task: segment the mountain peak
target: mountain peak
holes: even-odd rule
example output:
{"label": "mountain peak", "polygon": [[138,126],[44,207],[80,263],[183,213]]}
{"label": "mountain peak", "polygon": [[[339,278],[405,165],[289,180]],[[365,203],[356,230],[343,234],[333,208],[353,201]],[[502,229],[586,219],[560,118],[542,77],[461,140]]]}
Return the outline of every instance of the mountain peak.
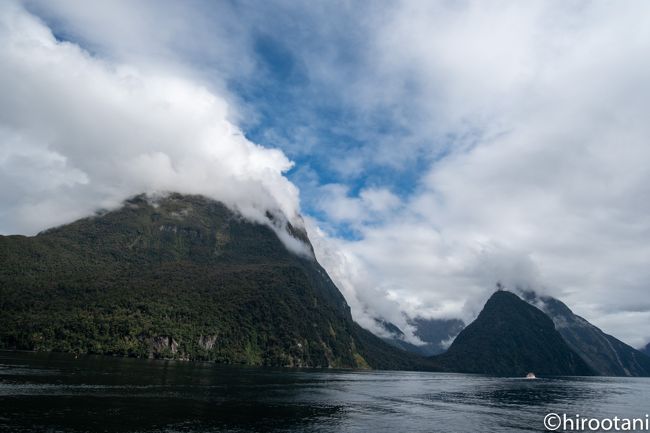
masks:
{"label": "mountain peak", "polygon": [[555,329],[552,320],[537,308],[527,303],[514,294],[505,290],[498,290],[489,298],[479,316],[458,335],[447,352],[434,359],[456,371],[471,373],[483,373],[508,376],[522,376],[531,371],[544,375],[577,375],[594,374],[578,355],[573,352]]}
{"label": "mountain peak", "polygon": [[[272,230],[287,250],[305,258],[314,259],[314,253],[301,217],[295,217],[293,224],[280,210],[266,210],[262,221],[251,220],[245,217],[236,209],[232,209],[221,202],[202,195],[168,192],[151,194],[142,193],[125,199],[120,207],[110,210],[100,209],[92,216],[67,224],[42,231],[39,235],[57,233],[62,234],[72,230],[84,230],[93,227],[93,221],[99,221],[105,226],[108,221],[121,224],[128,230],[136,229],[136,225],[144,225],[164,231],[175,230],[183,235],[183,228],[190,231],[222,230],[232,221],[246,222],[258,226],[258,230],[265,226]],[[147,221],[145,214],[149,215],[150,221]]]}

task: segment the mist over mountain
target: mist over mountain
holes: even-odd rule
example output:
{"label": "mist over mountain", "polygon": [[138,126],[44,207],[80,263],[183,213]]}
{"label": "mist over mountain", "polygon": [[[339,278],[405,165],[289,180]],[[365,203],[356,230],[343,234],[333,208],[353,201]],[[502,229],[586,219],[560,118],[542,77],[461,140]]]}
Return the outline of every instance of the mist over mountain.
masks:
{"label": "mist over mountain", "polygon": [[[458,320],[429,320],[419,319],[410,321],[416,329],[416,334],[426,344],[417,344],[407,341],[404,333],[392,323],[377,319],[378,323],[389,336],[382,336],[383,340],[405,351],[426,356],[442,354],[457,335],[460,339],[457,345],[436,359],[443,366],[447,365],[451,371],[463,371],[479,373],[507,375],[511,372],[518,371],[519,363],[526,365],[540,365],[535,358],[546,343],[540,343],[535,339],[544,338],[543,334],[555,335],[555,344],[560,344],[557,339],[558,334],[563,341],[589,368],[590,373],[605,376],[650,376],[650,358],[644,349],[637,350],[601,330],[583,318],[574,314],[567,305],[555,298],[530,291],[517,291],[520,295],[508,292],[498,285],[499,290],[488,301],[467,332],[463,333],[464,324]],[[526,331],[531,323],[517,325],[526,309],[521,302],[514,302],[520,297],[535,309],[528,312],[532,320],[539,320],[539,324]],[[548,330],[548,321],[541,316],[539,310],[551,320],[557,333]],[[475,344],[480,340],[486,340],[497,338],[498,342]],[[575,374],[565,365],[558,368],[568,374]],[[529,346],[532,340],[541,346]],[[502,367],[495,368],[495,364],[503,363]],[[579,371],[585,373],[584,364]],[[492,357],[496,349],[498,356]]]}
{"label": "mist over mountain", "polygon": [[[106,354],[126,356],[201,360],[269,366],[426,369],[435,366],[432,362],[391,347],[353,322],[348,305],[325,271],[313,258],[290,251],[274,231],[266,225],[250,222],[218,202],[204,197],[172,193],[154,198],[141,195],[127,200],[121,208],[48,230],[33,237],[17,236],[0,236],[0,326],[0,348]],[[288,224],[289,235],[310,249],[309,239],[302,229]]]}
{"label": "mist over mountain", "polygon": [[414,319],[408,319],[408,323],[415,329],[414,334],[423,344],[417,344],[407,341],[406,337],[403,331],[395,325],[380,319],[376,319],[378,324],[382,327],[389,336],[382,337],[384,341],[394,346],[409,352],[425,356],[430,356],[439,354],[447,350],[451,341],[465,326],[461,320],[457,319],[427,319],[419,317]]}
{"label": "mist over mountain", "polygon": [[[28,235],[52,226],[67,223],[92,214],[97,208],[118,209],[125,198],[136,194],[166,191],[203,195],[219,201],[251,221],[268,225],[290,249],[305,253],[292,236],[286,236],[287,224],[300,225],[298,189],[283,174],[294,165],[281,150],[262,146],[250,141],[233,121],[236,112],[227,95],[180,74],[101,59],[74,43],[59,40],[40,19],[23,9],[21,4],[9,1],[0,5],[0,91],[7,106],[0,110],[0,182],[5,186],[0,192],[2,200],[0,233]],[[276,218],[268,219],[269,210]]]}
{"label": "mist over mountain", "polygon": [[[409,342],[400,328],[388,321],[376,319],[390,337],[377,337],[354,322],[347,301],[312,254],[301,254],[289,248],[269,225],[252,222],[215,200],[201,196],[170,193],[151,196],[141,194],[125,201],[122,207],[41,232],[35,236],[0,236],[0,344],[0,348],[210,361],[271,366],[439,370],[520,377],[530,371],[543,375],[573,375],[650,376],[650,358],[596,328],[556,299],[527,292],[526,301],[505,290],[495,291],[475,320],[465,328],[460,320],[407,319],[424,345]],[[305,229],[288,222],[286,235],[313,251]],[[268,212],[270,222],[283,216]]]}

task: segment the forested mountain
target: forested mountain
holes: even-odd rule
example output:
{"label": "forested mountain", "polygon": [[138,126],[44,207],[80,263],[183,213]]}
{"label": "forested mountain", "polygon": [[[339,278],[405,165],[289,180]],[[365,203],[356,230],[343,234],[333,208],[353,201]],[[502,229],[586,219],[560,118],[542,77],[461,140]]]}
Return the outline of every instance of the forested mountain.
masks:
{"label": "forested mountain", "polygon": [[[77,221],[33,236],[0,236],[0,347],[5,348],[217,361],[252,365],[421,369],[433,368],[432,362],[391,347],[353,322],[348,305],[325,271],[313,258],[300,256],[289,251],[269,226],[247,221],[220,203],[200,196],[170,195],[154,201],[143,195],[127,200],[122,208]],[[290,234],[310,246],[305,231],[289,226]]]}
{"label": "forested mountain", "polygon": [[511,292],[499,290],[492,295],[475,321],[469,324],[456,338],[446,353],[433,358],[449,371],[510,376],[525,376],[529,371],[541,375],[587,375],[594,374],[593,370],[570,348],[556,329],[551,319],[539,309],[527,303]]}

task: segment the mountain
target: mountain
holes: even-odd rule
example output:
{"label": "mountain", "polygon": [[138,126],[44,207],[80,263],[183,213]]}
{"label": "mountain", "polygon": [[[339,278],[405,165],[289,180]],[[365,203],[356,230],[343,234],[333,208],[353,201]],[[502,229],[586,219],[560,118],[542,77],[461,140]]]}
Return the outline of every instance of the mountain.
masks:
{"label": "mountain", "polygon": [[382,319],[375,318],[375,323],[389,336],[381,336],[380,338],[385,342],[394,347],[407,352],[423,356],[428,356],[428,353],[420,351],[420,346],[416,345],[405,340],[405,335],[401,329],[391,322],[388,322]]}
{"label": "mountain", "polygon": [[421,340],[427,343],[424,347],[426,351],[424,353],[432,355],[442,353],[447,349],[450,340],[458,335],[462,331],[465,326],[464,322],[459,319],[426,319],[418,317],[409,321],[411,325],[415,327],[415,335]]}
{"label": "mountain", "polygon": [[464,327],[463,321],[456,319],[427,319],[419,317],[413,319],[408,319],[408,323],[415,328],[414,335],[426,344],[420,345],[416,345],[405,340],[403,331],[393,324],[380,319],[375,319],[378,324],[391,336],[382,338],[383,340],[392,345],[406,351],[423,356],[430,356],[442,353],[446,350],[447,342],[458,334]]}
{"label": "mountain", "polygon": [[592,369],[570,348],[556,329],[551,319],[539,309],[527,303],[511,292],[500,290],[492,295],[475,321],[468,325],[456,338],[447,352],[432,358],[449,371],[490,374],[504,376],[525,376],[529,371],[541,375],[593,375]]}
{"label": "mountain", "polygon": [[650,343],[648,343],[644,348],[640,349],[641,352],[645,354],[650,356]]}
{"label": "mountain", "polygon": [[[220,203],[200,196],[172,194],[155,200],[142,195],[127,200],[120,209],[80,220],[33,236],[0,236],[0,348],[106,354],[126,356],[185,359],[278,366],[432,369],[433,362],[393,348],[353,322],[348,305],[323,268],[312,257],[301,257],[289,251],[268,226],[247,221]],[[288,225],[289,234],[311,246],[304,230]]]}
{"label": "mountain", "polygon": [[526,297],[541,309],[553,320],[555,327],[567,343],[592,369],[600,375],[609,376],[650,376],[650,357],[602,331],[583,318],[573,313],[571,309],[562,302],[554,298],[546,296],[538,297],[533,292]]}

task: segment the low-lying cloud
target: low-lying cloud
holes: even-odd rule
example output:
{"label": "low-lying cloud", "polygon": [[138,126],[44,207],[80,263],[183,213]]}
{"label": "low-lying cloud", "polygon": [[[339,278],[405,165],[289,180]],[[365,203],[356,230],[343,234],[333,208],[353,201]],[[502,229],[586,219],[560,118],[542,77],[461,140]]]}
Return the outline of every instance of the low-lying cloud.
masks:
{"label": "low-lying cloud", "polygon": [[[265,148],[249,141],[232,121],[230,107],[225,98],[190,80],[159,70],[145,70],[96,58],[75,44],[57,40],[47,26],[16,4],[8,3],[0,8],[0,170],[0,234],[28,234],[90,214],[97,209],[115,207],[130,195],[163,191],[203,194],[221,201],[254,221],[270,224],[265,215],[266,210],[279,212],[296,223],[299,211],[298,189],[282,175],[293,165],[280,150]],[[282,236],[290,247],[299,248],[288,236]]]}

